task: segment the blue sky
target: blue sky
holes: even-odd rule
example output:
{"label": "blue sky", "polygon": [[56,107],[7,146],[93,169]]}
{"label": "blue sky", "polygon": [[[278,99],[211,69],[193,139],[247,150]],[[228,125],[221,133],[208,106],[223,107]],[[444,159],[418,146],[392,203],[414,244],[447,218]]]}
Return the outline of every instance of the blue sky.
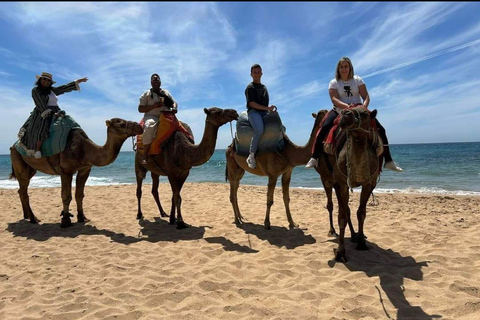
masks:
{"label": "blue sky", "polygon": [[[262,81],[269,90],[271,103],[276,105],[291,141],[299,145],[305,145],[313,125],[312,112],[332,108],[328,93],[328,82],[333,78],[336,64],[342,56],[351,57],[356,73],[364,78],[371,98],[370,109],[377,109],[379,119],[386,129],[391,144],[480,141],[480,2],[403,3],[251,2],[199,3],[146,3],[68,2],[64,3],[0,2],[0,77],[0,112],[0,154],[7,154],[16,137],[18,130],[34,107],[31,94],[36,75],[44,71],[52,73],[58,85],[86,76],[90,81],[81,84],[81,91],[61,95],[58,104],[78,122],[94,142],[103,146],[106,138],[105,120],[115,117],[138,121],[143,117],[137,110],[139,95],[150,87],[150,74],[159,73],[162,79],[162,86],[170,91],[179,104],[178,118],[191,126],[197,141],[201,139],[205,124],[203,108],[215,106],[245,111],[245,87],[251,81],[250,67],[254,62],[262,65],[264,74]],[[228,123],[219,130],[216,149],[226,148],[233,138]],[[127,139],[122,151],[131,151],[131,143]]]}

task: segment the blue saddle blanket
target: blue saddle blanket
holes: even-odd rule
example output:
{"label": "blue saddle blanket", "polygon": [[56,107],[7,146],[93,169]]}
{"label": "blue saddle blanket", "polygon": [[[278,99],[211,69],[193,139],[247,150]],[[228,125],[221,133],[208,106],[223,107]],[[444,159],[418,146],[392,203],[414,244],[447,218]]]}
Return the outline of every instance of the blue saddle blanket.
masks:
{"label": "blue saddle blanket", "polygon": [[[64,151],[67,143],[67,140],[70,130],[75,129],[81,128],[79,124],[69,115],[66,115],[58,117],[54,117],[50,126],[49,136],[42,144],[41,153],[42,151],[42,157],[46,157],[51,156]],[[34,150],[29,150],[19,139],[14,145],[17,151],[21,154],[25,156],[33,156],[35,152]]]}
{"label": "blue saddle blanket", "polygon": [[[258,153],[282,151],[285,147],[284,136],[286,130],[281,121],[279,114],[276,112],[270,112],[263,118],[264,122],[264,132],[261,137],[257,151]],[[236,153],[242,156],[248,156],[250,147],[251,140],[253,136],[254,131],[248,119],[248,115],[247,111],[241,112],[237,121],[235,140]]]}

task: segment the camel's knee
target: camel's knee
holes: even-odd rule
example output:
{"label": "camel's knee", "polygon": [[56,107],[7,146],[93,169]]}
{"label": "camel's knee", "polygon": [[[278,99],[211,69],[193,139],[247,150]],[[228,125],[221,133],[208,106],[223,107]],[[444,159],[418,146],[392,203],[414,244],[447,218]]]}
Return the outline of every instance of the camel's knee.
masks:
{"label": "camel's knee", "polygon": [[72,200],[72,196],[70,196],[72,195],[68,196],[63,199],[61,200],[63,200],[63,204],[68,205],[70,204]]}
{"label": "camel's knee", "polygon": [[269,206],[269,207],[273,205],[274,203],[274,201],[272,200],[268,200],[267,202],[267,206]]}

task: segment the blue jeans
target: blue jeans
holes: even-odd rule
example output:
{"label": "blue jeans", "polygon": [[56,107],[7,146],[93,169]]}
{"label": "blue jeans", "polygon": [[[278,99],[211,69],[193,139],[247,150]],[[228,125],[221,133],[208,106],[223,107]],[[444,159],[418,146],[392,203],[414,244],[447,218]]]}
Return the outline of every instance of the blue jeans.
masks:
{"label": "blue jeans", "polygon": [[252,109],[248,111],[248,117],[250,124],[251,124],[254,131],[250,146],[250,153],[256,153],[261,137],[263,134],[264,130],[264,126],[263,117],[264,117],[268,114],[268,110],[260,110]]}

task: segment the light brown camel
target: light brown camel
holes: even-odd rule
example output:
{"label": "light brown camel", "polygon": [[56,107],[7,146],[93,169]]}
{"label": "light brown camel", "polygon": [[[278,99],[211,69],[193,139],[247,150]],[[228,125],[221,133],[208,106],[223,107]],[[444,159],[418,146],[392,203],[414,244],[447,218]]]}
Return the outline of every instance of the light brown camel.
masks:
{"label": "light brown camel", "polygon": [[129,137],[142,133],[142,128],[138,123],[117,118],[106,121],[107,129],[107,140],[104,146],[99,146],[90,140],[85,132],[81,129],[74,129],[70,131],[65,150],[59,154],[39,159],[22,156],[14,147],[10,148],[12,171],[10,178],[17,178],[20,187],[19,194],[23,210],[24,219],[29,219],[32,224],[40,221],[34,214],[29,204],[28,187],[31,179],[35,174],[37,170],[47,174],[60,175],[61,179],[61,193],[63,205],[61,227],[67,227],[72,226],[69,210],[69,206],[72,199],[71,187],[73,176],[77,171],[75,197],[77,205],[77,222],[84,222],[88,221],[85,216],[83,210],[84,187],[90,173],[92,166],[105,166],[111,164],[116,158],[125,140]]}
{"label": "light brown camel", "polygon": [[[215,107],[203,110],[207,114],[206,119],[204,132],[202,140],[197,146],[191,143],[184,134],[177,131],[164,143],[161,154],[150,156],[147,165],[142,165],[143,154],[137,150],[135,157],[135,170],[137,185],[137,189],[136,193],[138,202],[138,208],[137,219],[142,219],[143,215],[141,210],[142,182],[146,175],[147,171],[151,171],[153,183],[152,188],[152,192],[162,216],[166,216],[160,204],[158,193],[159,176],[167,176],[172,190],[172,203],[170,215],[170,224],[177,224],[177,229],[182,229],[187,227],[183,220],[181,212],[181,205],[182,199],[180,193],[184,183],[188,176],[191,168],[194,166],[199,166],[207,162],[214,153],[217,137],[219,127],[227,123],[238,119],[238,112],[232,109],[222,109]],[[187,129],[191,133],[190,129],[182,123]]]}
{"label": "light brown camel", "polygon": [[[365,239],[364,232],[364,223],[366,216],[366,206],[369,198],[376,185],[380,171],[382,159],[377,155],[382,152],[382,148],[377,148],[379,143],[381,147],[381,141],[378,136],[372,125],[372,121],[376,116],[377,110],[370,111],[363,107],[355,107],[355,108],[343,110],[341,114],[341,119],[339,125],[340,130],[346,135],[346,140],[343,145],[337,145],[335,156],[336,160],[333,170],[333,186],[335,190],[339,208],[338,217],[340,232],[338,239],[338,248],[334,250],[335,256],[335,260],[345,262],[347,261],[344,240],[346,226],[349,221],[350,210],[349,207],[349,189],[362,186],[357,214],[358,224],[357,245],[356,250],[368,250]],[[338,139],[337,142],[342,143]]]}
{"label": "light brown camel", "polygon": [[[238,198],[237,194],[241,179],[246,171],[255,175],[268,177],[267,206],[266,215],[264,225],[265,229],[270,229],[270,211],[273,204],[275,186],[279,176],[282,176],[282,185],[283,199],[290,230],[299,226],[293,222],[289,206],[290,199],[289,196],[289,188],[292,172],[294,167],[300,165],[305,165],[311,157],[311,153],[319,123],[320,122],[316,120],[309,139],[305,146],[297,146],[284,134],[285,144],[285,148],[280,152],[271,152],[259,153],[255,156],[256,164],[256,169],[249,168],[246,162],[246,157],[240,155],[235,152],[233,143],[226,149],[226,178],[230,183],[230,201],[233,207],[235,220],[236,225],[241,225],[244,219],[241,214],[238,204]],[[319,113],[322,117],[328,111],[324,110]]]}

